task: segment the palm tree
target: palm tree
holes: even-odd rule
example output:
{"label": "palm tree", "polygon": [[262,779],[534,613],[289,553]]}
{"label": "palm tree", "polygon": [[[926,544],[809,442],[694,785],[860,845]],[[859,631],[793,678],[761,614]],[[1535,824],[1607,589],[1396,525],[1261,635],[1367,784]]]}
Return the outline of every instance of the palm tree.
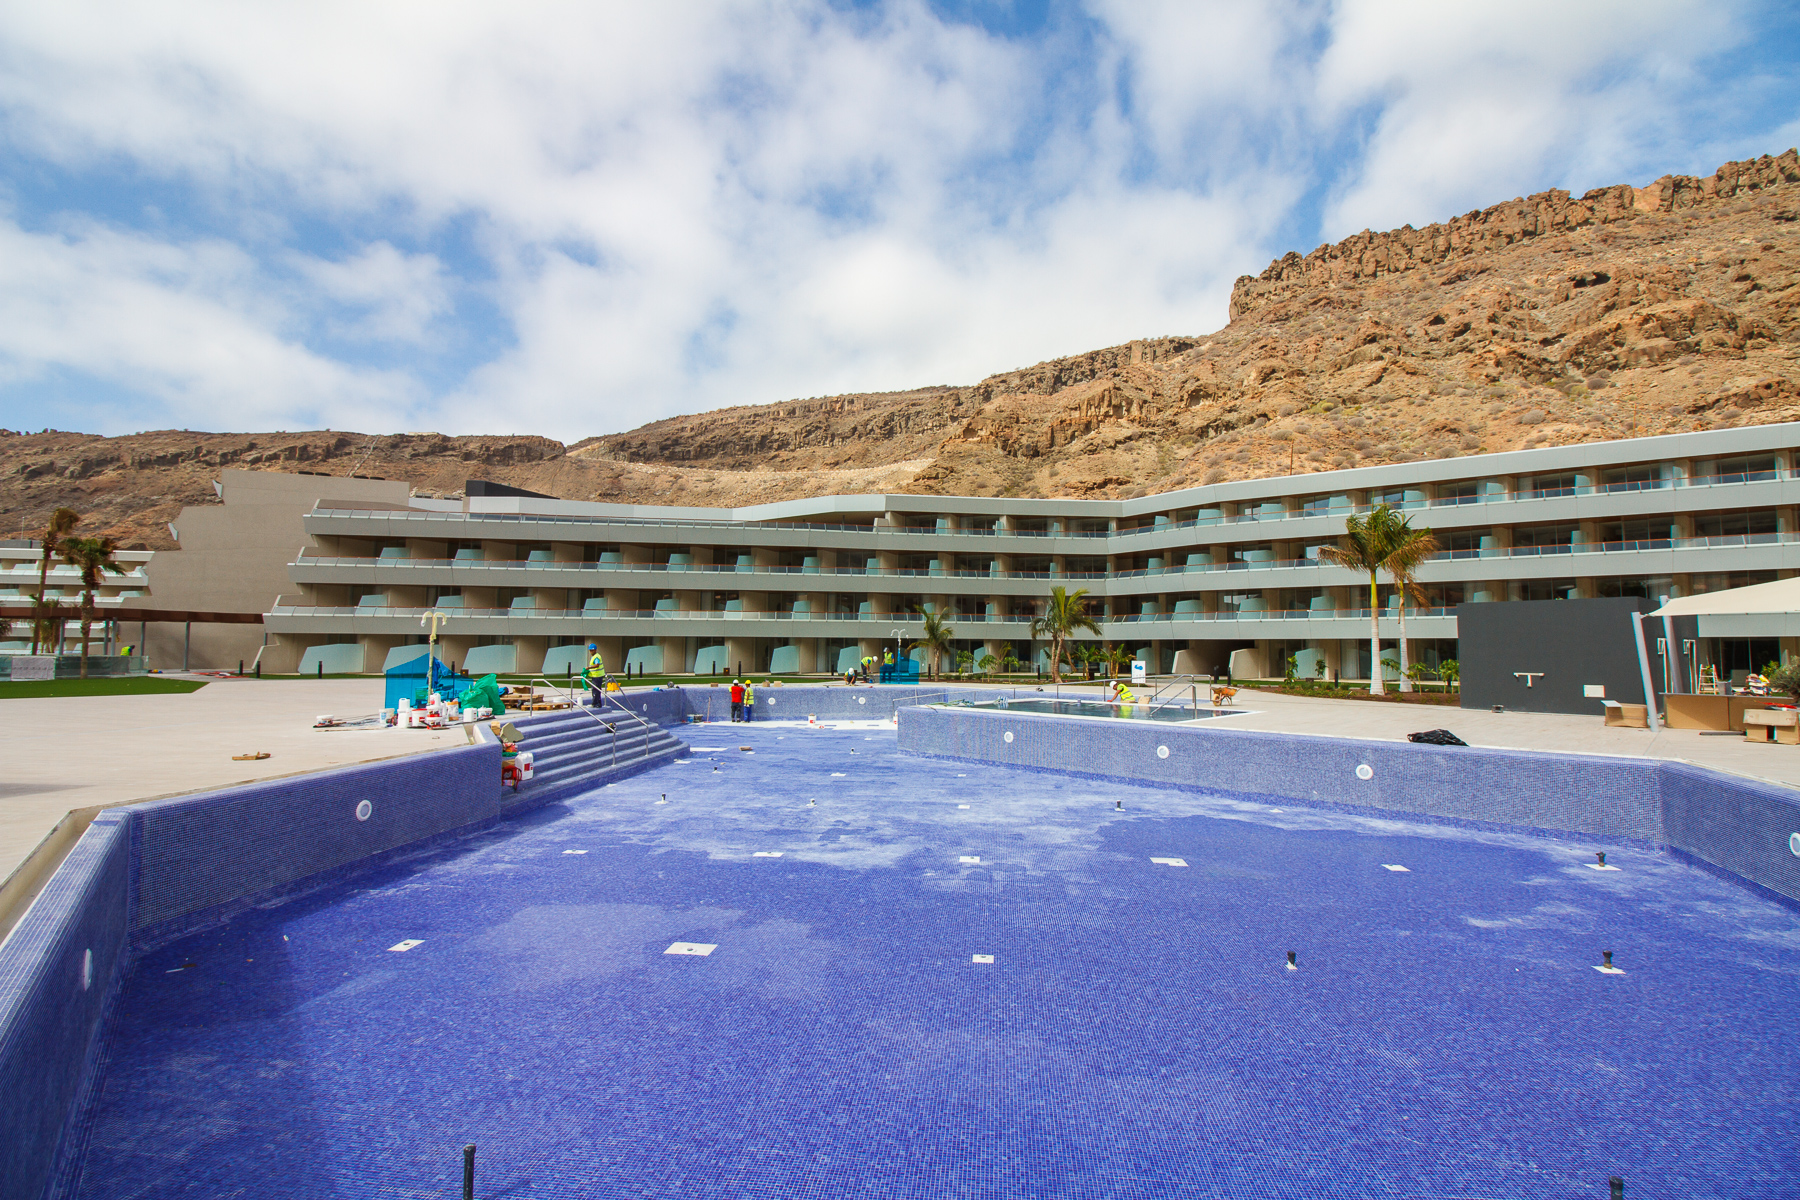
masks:
{"label": "palm tree", "polygon": [[1382,564],[1393,580],[1398,597],[1398,631],[1400,651],[1400,691],[1412,692],[1412,680],[1408,674],[1409,663],[1405,627],[1405,613],[1408,602],[1422,600],[1423,596],[1415,577],[1418,567],[1441,548],[1431,529],[1413,529],[1407,516],[1397,515],[1391,527],[1392,548]]}
{"label": "palm tree", "polygon": [[50,615],[49,609],[55,606],[46,606],[47,576],[51,560],[64,538],[69,536],[81,519],[81,515],[68,507],[59,507],[52,513],[41,543],[40,577],[36,606],[39,611],[34,622],[32,654],[37,655],[49,632],[45,627]]}
{"label": "palm tree", "polygon": [[34,605],[32,618],[34,645],[43,654],[58,654],[63,641],[63,631],[67,623],[75,614],[75,610],[57,600],[49,600]]}
{"label": "palm tree", "polygon": [[87,678],[87,664],[95,590],[100,586],[105,571],[123,575],[127,570],[112,558],[118,547],[115,539],[108,537],[89,538],[67,537],[59,544],[58,551],[65,561],[79,569],[84,590],[81,612],[81,653],[80,678]]}
{"label": "palm tree", "polygon": [[1385,504],[1376,508],[1365,518],[1354,514],[1347,518],[1345,544],[1340,546],[1321,546],[1318,557],[1329,564],[1368,574],[1371,629],[1371,681],[1368,694],[1381,695],[1385,693],[1379,645],[1378,573],[1386,567],[1387,559],[1395,551],[1394,529],[1399,522],[1391,507]]}
{"label": "palm tree", "polygon": [[1059,585],[1052,588],[1050,597],[1043,614],[1032,621],[1030,633],[1033,639],[1046,638],[1052,643],[1050,656],[1052,681],[1060,684],[1060,669],[1064,644],[1078,630],[1086,630],[1096,635],[1101,633],[1100,627],[1089,613],[1086,598],[1088,591],[1085,587],[1069,594],[1063,586]]}
{"label": "palm tree", "polygon": [[930,661],[931,674],[935,677],[939,672],[939,661],[944,654],[953,652],[952,642],[954,629],[945,625],[942,615],[919,607],[924,619],[921,637],[912,643],[909,649],[922,649],[926,651]]}
{"label": "palm tree", "polygon": [[1119,673],[1119,668],[1131,662],[1135,657],[1132,651],[1122,645],[1106,647],[1099,656],[1099,660],[1107,664],[1109,668],[1109,675],[1116,678]]}

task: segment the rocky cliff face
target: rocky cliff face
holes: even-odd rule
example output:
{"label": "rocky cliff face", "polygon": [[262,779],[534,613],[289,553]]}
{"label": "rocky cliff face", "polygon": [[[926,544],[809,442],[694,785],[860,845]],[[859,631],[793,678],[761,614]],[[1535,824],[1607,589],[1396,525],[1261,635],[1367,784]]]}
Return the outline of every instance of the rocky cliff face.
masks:
{"label": "rocky cliff face", "polygon": [[[1144,340],[991,377],[974,386],[714,412],[583,443],[574,456],[729,471],[751,464],[801,474],[809,468],[869,467],[925,458],[905,490],[973,494],[1116,496],[1226,479],[1799,418],[1800,155],[1781,155],[1725,165],[1707,179],[1669,175],[1643,188],[1605,187],[1578,198],[1556,190],[1494,206],[1424,229],[1360,234],[1303,256],[1291,253],[1235,286],[1229,326],[1213,335]],[[840,426],[819,418],[821,411],[842,412]]]}
{"label": "rocky cliff face", "polygon": [[202,434],[168,431],[112,439],[65,433],[0,434],[0,526],[28,536],[59,503],[93,514],[85,526],[154,547],[169,544],[165,524],[186,504],[210,502],[212,471],[228,465],[407,478],[425,495],[454,495],[472,475],[573,499],[725,506],[853,491],[1116,497],[1222,480],[1800,418],[1800,157],[1794,152],[1723,166],[1709,178],[1667,176],[1642,188],[1618,185],[1576,197],[1550,190],[1424,228],[1360,234],[1303,256],[1291,253],[1235,286],[1229,326],[1211,335],[1150,338],[992,376],[972,385],[800,400],[684,416],[567,446],[541,437],[447,437],[437,434]]}

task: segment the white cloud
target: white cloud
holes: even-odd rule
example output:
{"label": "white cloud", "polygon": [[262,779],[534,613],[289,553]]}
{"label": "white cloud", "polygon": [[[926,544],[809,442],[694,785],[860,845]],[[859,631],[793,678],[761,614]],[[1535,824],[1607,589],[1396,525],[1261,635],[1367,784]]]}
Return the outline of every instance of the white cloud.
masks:
{"label": "white cloud", "polygon": [[[0,368],[16,380],[66,368],[139,393],[176,423],[417,425],[583,435],[722,404],[958,381],[1131,337],[1216,327],[1235,275],[1260,270],[1302,207],[1328,192],[1327,232],[1429,220],[1578,175],[1638,167],[1681,142],[1680,109],[1701,88],[1694,64],[1740,34],[1726,8],[1662,0],[1554,8],[1543,0],[1457,4],[1094,0],[1033,38],[1007,38],[939,19],[919,0],[848,13],[821,0],[737,0],[711,5],[397,3],[252,6],[197,0],[180,6],[20,5],[0,16],[0,130],[22,160],[126,190],[147,179],[170,220],[96,215],[40,199],[0,236],[26,259],[0,265]],[[1351,145],[1342,162],[1318,148]]]}
{"label": "white cloud", "polygon": [[1325,216],[1327,238],[1407,222],[1419,225],[1551,186],[1641,183],[1669,168],[1665,158],[1681,140],[1683,109],[1695,104],[1694,65],[1742,36],[1732,6],[1693,0],[1597,0],[1573,5],[1557,0],[1442,5],[1418,0],[1351,0],[1334,12],[1329,46],[1320,61],[1318,95],[1322,122],[1372,105],[1375,113],[1359,162],[1343,179]]}
{"label": "white cloud", "polygon": [[[173,245],[93,227],[58,233],[29,233],[10,221],[0,221],[0,369],[8,383],[30,382],[55,369],[71,369],[160,403],[167,423],[196,427],[270,428],[312,424],[350,425],[376,411],[402,409],[416,389],[399,373],[361,371],[306,351],[279,333],[287,313],[272,302],[254,263],[237,248],[215,242]],[[129,429],[165,423],[119,413],[107,415]]]}
{"label": "white cloud", "polygon": [[385,241],[369,244],[351,258],[335,261],[297,254],[289,259],[290,268],[322,298],[348,310],[345,315],[330,322],[332,334],[354,341],[424,342],[434,321],[449,310],[450,300],[440,261],[432,254],[407,255]]}

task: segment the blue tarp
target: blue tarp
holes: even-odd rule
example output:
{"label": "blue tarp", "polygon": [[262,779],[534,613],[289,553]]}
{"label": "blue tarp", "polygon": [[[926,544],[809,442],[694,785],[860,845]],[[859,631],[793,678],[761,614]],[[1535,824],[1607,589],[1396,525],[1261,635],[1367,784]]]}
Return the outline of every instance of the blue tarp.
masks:
{"label": "blue tarp", "polygon": [[[385,673],[385,689],[384,708],[397,708],[399,699],[404,697],[416,706],[421,702],[421,693],[428,695],[432,689],[448,698],[459,694],[470,681],[468,676],[454,673],[440,659],[427,655],[421,655],[389,668]],[[426,676],[428,663],[433,671],[428,685]]]}

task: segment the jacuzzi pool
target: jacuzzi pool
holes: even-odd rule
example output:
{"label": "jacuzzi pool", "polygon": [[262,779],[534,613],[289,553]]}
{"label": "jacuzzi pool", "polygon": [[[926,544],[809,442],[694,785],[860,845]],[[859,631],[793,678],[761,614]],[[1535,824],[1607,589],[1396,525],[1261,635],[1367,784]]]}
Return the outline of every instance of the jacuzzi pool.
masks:
{"label": "jacuzzi pool", "polygon": [[1001,699],[958,706],[952,706],[1057,716],[1184,723],[1239,714],[1248,710],[1227,708],[1193,708],[1183,704],[1172,703],[1154,707],[1148,703],[1118,704],[1105,701],[1034,698],[1024,699]]}

